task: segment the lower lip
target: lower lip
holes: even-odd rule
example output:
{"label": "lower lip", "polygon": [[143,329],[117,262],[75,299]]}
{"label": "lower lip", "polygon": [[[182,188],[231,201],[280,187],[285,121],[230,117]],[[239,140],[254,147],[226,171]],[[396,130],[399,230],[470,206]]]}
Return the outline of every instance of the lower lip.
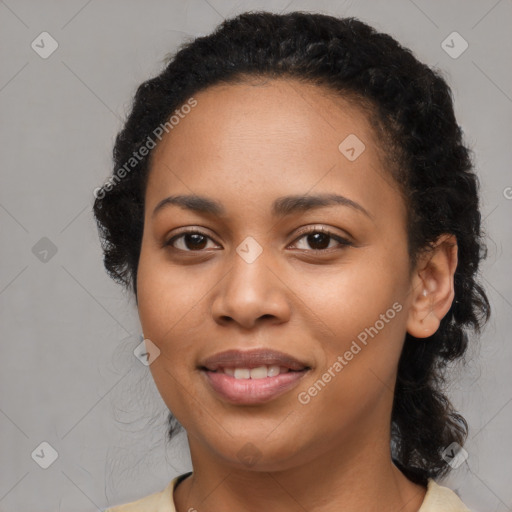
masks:
{"label": "lower lip", "polygon": [[297,385],[299,381],[307,372],[307,370],[286,372],[273,377],[269,377],[258,379],[236,379],[232,376],[226,374],[203,370],[202,373],[206,376],[209,383],[215,392],[227,401],[234,404],[260,404],[272,400],[285,393]]}

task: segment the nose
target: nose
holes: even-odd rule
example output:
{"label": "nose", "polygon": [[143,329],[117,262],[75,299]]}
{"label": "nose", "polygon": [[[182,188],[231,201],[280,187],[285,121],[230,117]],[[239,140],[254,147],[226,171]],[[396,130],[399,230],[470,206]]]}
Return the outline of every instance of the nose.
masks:
{"label": "nose", "polygon": [[278,324],[289,321],[291,310],[289,299],[291,293],[289,286],[282,278],[277,267],[268,253],[265,249],[253,262],[246,261],[237,253],[233,254],[231,267],[215,289],[211,309],[214,320],[220,325],[237,324],[245,329],[253,329],[257,323],[266,322]]}

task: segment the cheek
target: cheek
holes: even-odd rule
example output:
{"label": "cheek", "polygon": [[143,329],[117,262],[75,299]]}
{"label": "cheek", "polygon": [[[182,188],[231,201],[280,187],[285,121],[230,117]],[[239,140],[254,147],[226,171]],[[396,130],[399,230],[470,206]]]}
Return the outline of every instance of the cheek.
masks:
{"label": "cheek", "polygon": [[168,263],[163,262],[157,253],[143,250],[140,257],[137,278],[138,311],[144,337],[149,339],[160,349],[160,354],[149,367],[154,381],[164,402],[184,426],[188,424],[185,404],[187,400],[186,383],[189,376],[193,359],[193,343],[187,342],[195,336],[192,330],[199,327],[191,321],[191,312],[198,303],[197,288],[192,287],[190,281],[185,282],[180,271],[173,272]]}
{"label": "cheek", "polygon": [[364,403],[375,399],[388,389],[392,389],[398,361],[405,336],[406,310],[404,299],[407,288],[407,276],[404,270],[408,260],[405,252],[395,251],[395,257],[383,249],[368,250],[364,254],[341,268],[328,279],[322,279],[320,286],[312,281],[305,286],[305,300],[310,310],[315,312],[326,332],[322,339],[321,363],[316,377],[321,379],[324,374],[329,383],[322,389],[323,398],[316,401],[316,407],[335,406],[346,411],[350,410],[357,411]]}
{"label": "cheek", "polygon": [[396,301],[400,302],[407,283],[397,265],[391,263],[389,257],[387,263],[381,263],[386,260],[382,254],[371,254],[369,249],[366,254],[362,255],[333,270],[330,274],[296,276],[294,281],[300,283],[301,291],[297,290],[304,302],[329,329],[333,338],[347,339],[355,336],[365,328],[373,325]]}
{"label": "cheek", "polygon": [[201,305],[201,298],[205,295],[201,291],[202,282],[194,278],[189,266],[185,272],[181,267],[171,265],[166,259],[163,252],[146,249],[142,247],[137,276],[138,302],[139,315],[144,332],[147,337],[153,336],[156,343],[162,343],[168,338],[183,330],[187,325],[191,312]]}
{"label": "cheek", "polygon": [[329,327],[330,335],[322,338],[322,353],[317,353],[319,364],[312,379],[304,386],[297,390],[297,399],[301,405],[297,412],[306,416],[319,418],[327,415],[331,418],[330,422],[324,422],[322,426],[325,436],[338,435],[340,426],[354,425],[362,418],[369,417],[386,408],[392,400],[394,381],[403,342],[405,327],[405,309],[399,300],[389,292],[388,283],[382,283],[383,289],[376,289],[368,284],[367,297],[363,296],[361,289],[344,281],[344,290],[354,290],[354,298],[333,295],[332,300],[323,301],[324,314],[321,321]]}
{"label": "cheek", "polygon": [[186,267],[173,265],[167,260],[163,251],[147,250],[143,247],[140,258],[137,277],[138,295],[138,311],[144,337],[149,339],[160,349],[160,356],[149,366],[155,382],[164,400],[169,408],[181,410],[181,403],[187,394],[185,388],[195,372],[195,363],[197,355],[197,340],[205,339],[205,334],[211,331],[211,320],[208,316],[207,292],[215,283],[209,283],[205,276],[195,276],[192,266]]}

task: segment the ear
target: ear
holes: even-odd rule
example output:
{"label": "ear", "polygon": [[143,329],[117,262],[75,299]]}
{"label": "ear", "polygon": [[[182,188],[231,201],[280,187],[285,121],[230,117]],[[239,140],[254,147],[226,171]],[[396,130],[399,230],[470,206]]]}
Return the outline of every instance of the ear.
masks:
{"label": "ear", "polygon": [[424,338],[433,335],[437,330],[443,317],[448,313],[454,298],[454,276],[457,265],[457,245],[456,236],[449,234],[443,234],[436,241],[433,248],[422,254],[414,271],[411,286],[411,299],[407,322],[407,332],[416,338]]}

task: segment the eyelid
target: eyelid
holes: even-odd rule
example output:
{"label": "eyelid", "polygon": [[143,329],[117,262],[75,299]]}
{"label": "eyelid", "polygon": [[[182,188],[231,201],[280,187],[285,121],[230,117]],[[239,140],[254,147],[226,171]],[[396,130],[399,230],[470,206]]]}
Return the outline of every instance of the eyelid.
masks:
{"label": "eyelid", "polygon": [[210,240],[214,241],[218,246],[219,244],[209,234],[204,231],[204,228],[200,228],[188,227],[189,228],[184,228],[177,233],[173,234],[170,238],[165,240],[162,244],[162,248],[169,247],[178,250],[182,252],[204,252],[204,250],[198,251],[186,251],[174,248],[171,244],[172,242],[185,235],[190,234],[198,234],[205,237]]}
{"label": "eyelid", "polygon": [[[301,229],[300,229],[295,238],[293,242],[294,243],[301,238],[306,235],[319,232],[327,235],[339,242],[342,245],[354,245],[354,243],[351,236],[347,234],[346,236],[341,234],[336,233],[334,230],[321,225],[309,225]],[[315,250],[318,251],[326,251],[324,250]]]}

